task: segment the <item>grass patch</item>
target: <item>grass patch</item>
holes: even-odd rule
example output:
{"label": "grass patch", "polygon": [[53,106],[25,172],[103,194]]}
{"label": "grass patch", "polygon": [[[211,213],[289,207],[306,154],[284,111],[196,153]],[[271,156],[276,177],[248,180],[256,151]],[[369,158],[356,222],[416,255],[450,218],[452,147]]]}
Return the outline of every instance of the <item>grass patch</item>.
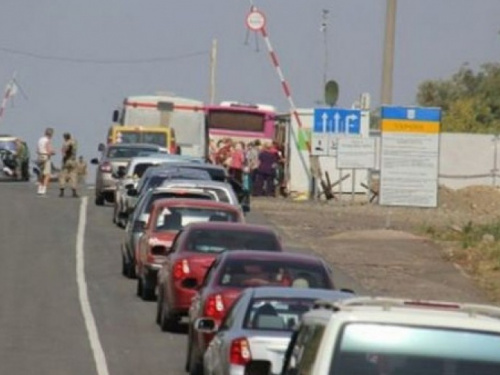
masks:
{"label": "grass patch", "polygon": [[500,302],[500,221],[487,224],[475,224],[470,220],[466,225],[459,227],[448,228],[444,230],[431,226],[422,226],[420,232],[436,241],[446,245],[448,249],[447,258],[451,261],[459,265],[470,275],[476,280],[480,287],[484,289],[492,300],[496,302]]}

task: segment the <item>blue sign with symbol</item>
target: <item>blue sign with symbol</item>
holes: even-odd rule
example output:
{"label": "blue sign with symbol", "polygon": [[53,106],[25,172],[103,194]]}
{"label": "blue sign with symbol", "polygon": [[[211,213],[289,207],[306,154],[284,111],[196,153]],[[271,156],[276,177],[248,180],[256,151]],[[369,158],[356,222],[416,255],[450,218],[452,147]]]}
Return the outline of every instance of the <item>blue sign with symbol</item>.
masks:
{"label": "blue sign with symbol", "polygon": [[319,108],[314,110],[314,120],[313,133],[322,134],[347,134],[360,135],[361,131],[361,111],[358,109],[325,108],[324,108]]}
{"label": "blue sign with symbol", "polygon": [[436,122],[440,122],[441,118],[441,109],[439,108],[406,107],[387,106],[383,106],[381,110],[381,118],[391,120],[410,120],[419,121]]}

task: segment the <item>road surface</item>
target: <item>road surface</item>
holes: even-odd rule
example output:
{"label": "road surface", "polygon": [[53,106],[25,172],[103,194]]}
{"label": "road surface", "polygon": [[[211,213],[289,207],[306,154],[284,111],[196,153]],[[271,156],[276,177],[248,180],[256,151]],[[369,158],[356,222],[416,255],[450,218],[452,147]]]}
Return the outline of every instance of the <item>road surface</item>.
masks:
{"label": "road surface", "polygon": [[[58,198],[54,187],[45,198],[35,195],[36,187],[31,183],[1,183],[0,188],[0,247],[0,331],[2,335],[0,342],[0,374],[30,375],[35,373],[41,375],[95,374],[99,375],[154,374],[182,375],[187,342],[184,334],[163,333],[154,322],[156,303],[141,301],[135,294],[136,282],[122,277],[119,245],[124,232],[111,223],[111,207],[94,207],[91,190],[88,199]],[[362,289],[339,270],[334,270],[338,287],[350,287],[359,293]],[[249,214],[249,222],[265,223],[263,216],[256,212]],[[292,246],[291,251],[302,251]]]}

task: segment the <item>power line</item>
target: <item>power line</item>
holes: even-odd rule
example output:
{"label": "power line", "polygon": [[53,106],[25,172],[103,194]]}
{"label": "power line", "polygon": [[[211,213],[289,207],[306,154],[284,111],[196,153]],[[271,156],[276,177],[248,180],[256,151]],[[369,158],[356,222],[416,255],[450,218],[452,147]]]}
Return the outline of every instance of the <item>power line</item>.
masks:
{"label": "power line", "polygon": [[18,50],[4,47],[0,47],[0,51],[6,53],[28,57],[36,59],[84,64],[133,64],[156,63],[181,60],[199,56],[208,55],[209,51],[207,50],[194,52],[167,57],[157,57],[142,59],[125,59],[121,60],[117,59],[113,59],[105,60],[80,58],[44,55],[31,52]]}

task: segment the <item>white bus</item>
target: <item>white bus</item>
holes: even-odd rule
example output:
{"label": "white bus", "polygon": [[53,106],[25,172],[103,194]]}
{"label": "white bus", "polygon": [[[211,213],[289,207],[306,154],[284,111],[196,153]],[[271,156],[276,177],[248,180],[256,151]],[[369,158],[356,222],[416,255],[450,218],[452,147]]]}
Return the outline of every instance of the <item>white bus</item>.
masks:
{"label": "white bus", "polygon": [[176,141],[182,155],[198,157],[206,157],[207,153],[207,131],[205,123],[205,115],[203,102],[194,99],[179,97],[171,94],[167,95],[152,95],[132,96],[126,97],[120,110],[115,110],[113,114],[113,122],[119,125],[126,126],[161,126],[170,127],[175,131]]}

